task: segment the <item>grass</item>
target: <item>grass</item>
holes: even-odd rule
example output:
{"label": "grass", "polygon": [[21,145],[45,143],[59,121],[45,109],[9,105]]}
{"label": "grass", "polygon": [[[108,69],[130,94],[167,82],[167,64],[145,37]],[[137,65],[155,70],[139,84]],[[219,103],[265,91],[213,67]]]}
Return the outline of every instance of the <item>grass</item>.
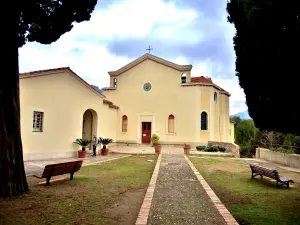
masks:
{"label": "grass", "polygon": [[276,188],[276,182],[266,178],[262,179],[258,177],[251,179],[251,171],[246,161],[233,159],[221,158],[189,157],[190,159],[217,195],[240,224],[263,225],[273,224],[288,225],[299,224],[300,219],[300,215],[299,211],[300,207],[300,189],[299,185],[300,181],[300,174],[298,173],[281,169],[277,164],[267,163],[259,163],[259,164],[267,167],[276,169],[280,172],[281,176],[285,176],[294,180],[295,182],[294,187],[287,189],[284,187]]}
{"label": "grass", "polygon": [[[119,159],[98,165],[82,167],[80,171],[74,175],[74,180],[70,181],[69,178],[63,183],[52,184],[51,186],[41,186],[37,184],[41,181],[33,177],[28,177],[30,192],[19,197],[15,197],[7,199],[0,199],[0,224],[16,224],[20,225],[25,224],[121,224],[123,219],[135,221],[137,216],[153,171],[157,157],[155,156],[133,156],[127,158]],[[127,218],[129,213],[133,218]]]}

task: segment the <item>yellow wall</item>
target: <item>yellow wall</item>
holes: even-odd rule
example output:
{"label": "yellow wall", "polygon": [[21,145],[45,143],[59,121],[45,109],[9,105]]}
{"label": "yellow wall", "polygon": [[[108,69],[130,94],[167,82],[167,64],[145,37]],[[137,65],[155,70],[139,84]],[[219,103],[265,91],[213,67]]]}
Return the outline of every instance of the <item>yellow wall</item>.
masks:
{"label": "yellow wall", "polygon": [[232,122],[231,121],[229,125],[230,127],[230,141],[231,143],[235,143],[235,136],[234,127],[234,123]]}
{"label": "yellow wall", "polygon": [[[116,135],[117,141],[124,142],[128,142],[141,143],[141,122],[152,122],[152,133],[158,134],[162,143],[206,143],[211,140],[229,142],[229,96],[222,94],[214,87],[196,86],[188,86],[180,84],[181,78],[181,72],[155,62],[147,60],[142,63],[125,72],[117,77],[117,86],[116,90],[108,90],[104,92],[108,99],[120,107],[118,114]],[[205,110],[208,114],[208,131],[201,131],[200,126],[200,113]],[[168,117],[171,113],[175,116],[175,133],[170,135],[167,131]],[[122,128],[121,124],[123,115],[127,115],[128,119],[128,132],[122,133]],[[148,92],[143,91],[143,84],[149,81],[152,85],[152,89]],[[214,103],[214,92],[218,93],[218,100],[217,104]]]}
{"label": "yellow wall", "polygon": [[[80,82],[67,72],[61,72],[63,73],[31,78],[20,78],[20,85],[21,122],[21,132],[23,144],[24,160],[45,159],[59,157],[75,156],[77,151],[80,147],[72,142],[77,138],[82,138],[82,130],[83,116],[86,110],[90,109],[95,114],[94,127],[92,131],[98,136],[105,136],[111,138],[116,139],[115,132],[117,114],[117,110],[109,108],[108,105],[103,104],[103,99],[98,95],[87,88]],[[33,132],[32,126],[33,122],[33,111],[40,111],[44,113],[43,126],[43,132]]]}

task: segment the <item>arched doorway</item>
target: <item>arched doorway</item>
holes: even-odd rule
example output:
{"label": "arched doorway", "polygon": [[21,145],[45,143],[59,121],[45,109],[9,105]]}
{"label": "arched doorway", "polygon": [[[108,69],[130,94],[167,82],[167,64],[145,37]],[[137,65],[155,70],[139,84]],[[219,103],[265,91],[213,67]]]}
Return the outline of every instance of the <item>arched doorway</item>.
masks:
{"label": "arched doorway", "polygon": [[[93,109],[89,109],[85,111],[83,115],[82,130],[82,139],[85,139],[92,140],[94,135],[96,135],[97,138],[97,129],[98,119],[96,111],[92,110]],[[88,145],[90,146],[87,146],[88,149],[92,149],[92,144]]]}

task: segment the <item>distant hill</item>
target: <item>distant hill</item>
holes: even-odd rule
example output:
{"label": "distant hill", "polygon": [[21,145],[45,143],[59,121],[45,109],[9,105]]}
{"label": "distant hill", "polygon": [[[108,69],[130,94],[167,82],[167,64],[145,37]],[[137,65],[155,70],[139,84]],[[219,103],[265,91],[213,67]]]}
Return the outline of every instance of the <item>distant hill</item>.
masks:
{"label": "distant hill", "polygon": [[90,85],[100,93],[103,94],[103,90],[99,88],[99,87],[95,85]]}
{"label": "distant hill", "polygon": [[249,116],[248,111],[247,109],[246,111],[237,113],[230,116],[230,117],[237,116],[241,118],[242,119],[253,119]]}

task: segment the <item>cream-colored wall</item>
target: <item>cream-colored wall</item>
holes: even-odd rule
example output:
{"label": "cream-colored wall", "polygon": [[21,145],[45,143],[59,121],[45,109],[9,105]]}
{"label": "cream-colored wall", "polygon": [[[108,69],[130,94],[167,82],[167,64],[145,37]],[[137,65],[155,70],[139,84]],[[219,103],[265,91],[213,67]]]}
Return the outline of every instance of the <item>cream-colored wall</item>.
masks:
{"label": "cream-colored wall", "polygon": [[[80,147],[73,143],[76,138],[82,138],[82,125],[84,112],[89,109],[93,109],[96,116],[97,126],[93,130],[97,136],[105,136],[116,139],[115,132],[117,110],[108,108],[108,105],[103,105],[103,99],[98,95],[90,90],[67,72],[56,74],[31,78],[20,79],[20,93],[21,115],[21,132],[23,144],[24,160],[45,159],[59,157],[75,156],[77,151]],[[32,132],[33,111],[40,111],[44,113],[43,126],[43,132]]]}
{"label": "cream-colored wall", "polygon": [[[218,103],[214,104],[213,93],[217,91],[214,87],[194,86],[189,86],[181,85],[181,72],[149,60],[147,60],[142,63],[127,71],[117,77],[117,89],[104,91],[108,99],[120,107],[118,114],[116,141],[125,142],[141,143],[141,122],[152,122],[152,133],[158,134],[162,143],[206,143],[210,140],[220,141],[219,123],[218,118],[222,115],[221,124],[221,128],[224,133],[222,137],[225,141],[229,141],[229,129],[228,125],[229,121],[229,105],[227,109],[228,96],[218,94]],[[201,131],[200,115],[202,111],[208,112],[208,131]],[[172,113],[175,117],[175,134],[168,134],[167,129],[168,117]],[[128,133],[122,133],[121,129],[122,115],[127,115],[128,119]],[[152,85],[152,90],[146,93],[143,89],[143,84],[149,81]]]}
{"label": "cream-colored wall", "polygon": [[229,124],[230,128],[230,141],[231,143],[235,143],[235,136],[234,127],[234,123],[230,122]]}

